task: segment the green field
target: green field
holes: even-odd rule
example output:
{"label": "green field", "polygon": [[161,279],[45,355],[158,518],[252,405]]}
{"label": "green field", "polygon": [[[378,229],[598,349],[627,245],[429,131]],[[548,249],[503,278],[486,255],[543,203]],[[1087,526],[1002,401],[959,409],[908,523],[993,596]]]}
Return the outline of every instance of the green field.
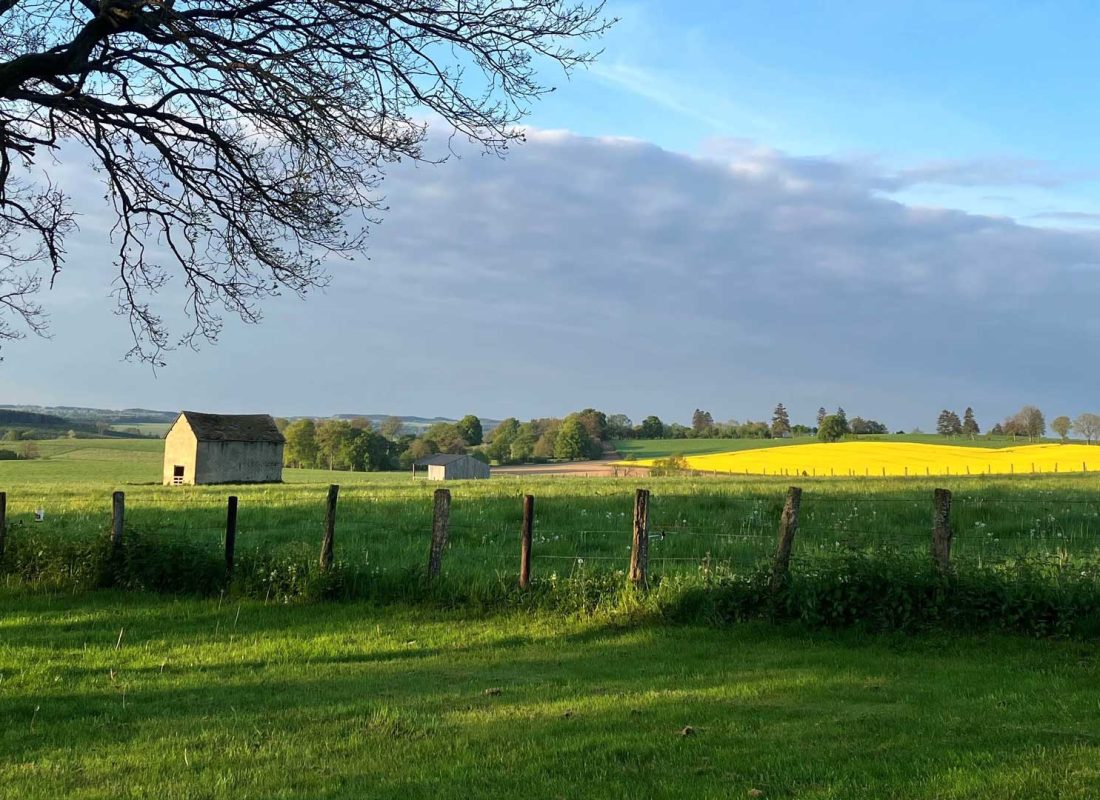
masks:
{"label": "green field", "polygon": [[743,798],[1083,798],[1100,796],[1100,653],[1095,643],[1037,642],[1021,638],[947,636],[871,637],[749,625],[728,629],[608,623],[607,619],[564,619],[529,613],[481,616],[343,604],[285,606],[252,601],[176,600],[104,593],[92,597],[0,598],[0,798],[431,798],[568,797]]}
{"label": "green field", "polygon": [[153,423],[118,423],[112,426],[112,429],[116,431],[127,431],[131,429],[136,429],[140,431],[142,435],[160,438],[164,437],[172,426],[173,423],[165,422],[155,422]]}
{"label": "green field", "polygon": [[[1093,797],[1100,795],[1100,650],[1094,637],[1072,641],[930,631],[932,616],[911,610],[930,598],[911,565],[927,562],[933,486],[954,489],[955,558],[967,576],[960,596],[971,603],[958,630],[1059,631],[1067,609],[1097,631],[1094,565],[1100,553],[1100,497],[1096,475],[934,479],[807,479],[794,561],[798,605],[786,615],[812,624],[733,622],[756,590],[732,576],[752,573],[772,555],[786,482],[780,479],[663,477],[633,479],[530,476],[453,483],[452,531],[439,591],[428,591],[420,578],[428,550],[433,484],[406,475],[287,470],[284,485],[161,487],[159,441],[66,440],[44,443],[41,461],[0,462],[0,489],[9,495],[9,547],[0,570],[0,798],[476,797],[909,798]],[[335,542],[340,577],[373,603],[310,602],[303,587],[315,570],[328,482],[342,484]],[[107,538],[112,490],[127,494],[125,573],[134,584],[183,594],[91,590],[87,570]],[[653,490],[650,547],[654,590],[644,599],[624,590],[634,489],[641,484]],[[515,591],[521,495],[537,495],[533,592]],[[226,592],[220,563],[226,496],[239,495],[238,576]],[[1035,557],[1055,566],[1038,573],[1025,565]]]}
{"label": "green field", "polygon": [[[431,493],[439,486],[401,473],[363,473],[287,470],[285,484],[229,487],[161,487],[159,441],[63,440],[42,443],[45,459],[0,463],[0,489],[8,493],[9,547],[24,554],[59,543],[89,543],[100,540],[109,526],[111,491],[127,492],[127,530],[147,543],[182,544],[215,558],[221,547],[227,495],[240,496],[238,549],[244,555],[272,555],[302,564],[314,562],[319,544],[327,483],[341,483],[336,554],[353,572],[366,576],[395,575],[423,566],[431,523]],[[656,573],[694,574],[704,565],[745,570],[771,555],[787,483],[784,479],[691,477],[599,478],[512,476],[453,484],[452,533],[443,571],[492,583],[509,579],[516,569],[522,494],[536,495],[535,568],[537,576],[573,574],[578,568],[614,571],[626,568],[631,538],[633,491],[640,484],[652,489],[650,556]],[[795,559],[885,547],[920,553],[928,551],[932,489],[942,485],[954,490],[955,557],[987,564],[1027,556],[1090,558],[1100,555],[1100,489],[1096,475],[1066,476],[882,479],[797,479],[805,491]],[[45,520],[33,520],[40,509]]]}

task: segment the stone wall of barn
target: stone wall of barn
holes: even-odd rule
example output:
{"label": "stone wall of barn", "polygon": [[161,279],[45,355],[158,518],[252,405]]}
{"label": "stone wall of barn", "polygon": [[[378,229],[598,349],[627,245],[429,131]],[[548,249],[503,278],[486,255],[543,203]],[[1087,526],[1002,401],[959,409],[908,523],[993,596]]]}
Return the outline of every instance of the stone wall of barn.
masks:
{"label": "stone wall of barn", "polygon": [[192,486],[195,482],[196,454],[196,437],[184,419],[179,419],[169,432],[165,438],[165,444],[163,470],[163,485],[172,485],[174,481],[174,471],[176,466],[183,466],[184,472],[181,483]]}
{"label": "stone wall of barn", "polygon": [[264,442],[203,442],[198,443],[196,482],[201,484],[228,483],[280,482],[282,478],[284,445],[280,443]]}

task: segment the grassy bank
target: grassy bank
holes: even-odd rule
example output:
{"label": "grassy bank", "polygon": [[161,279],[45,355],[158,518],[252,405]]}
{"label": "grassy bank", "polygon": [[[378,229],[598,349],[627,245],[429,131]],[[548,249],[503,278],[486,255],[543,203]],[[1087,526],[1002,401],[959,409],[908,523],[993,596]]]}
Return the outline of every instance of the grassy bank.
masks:
{"label": "grassy bank", "polygon": [[1100,793],[1097,646],[993,637],[868,637],[748,625],[724,630],[518,614],[483,616],[360,606],[281,606],[250,602],[186,601],[99,593],[75,598],[0,598],[0,797],[333,798],[546,797],[728,797],[883,798],[1089,797]]}

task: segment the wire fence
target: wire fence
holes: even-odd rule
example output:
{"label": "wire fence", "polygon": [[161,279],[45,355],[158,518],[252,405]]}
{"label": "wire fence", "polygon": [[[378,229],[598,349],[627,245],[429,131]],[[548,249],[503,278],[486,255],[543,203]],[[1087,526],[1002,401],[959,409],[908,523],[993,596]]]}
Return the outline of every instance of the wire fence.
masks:
{"label": "wire fence", "polygon": [[[643,527],[651,573],[676,574],[721,567],[737,571],[754,568],[775,556],[783,496],[762,494],[743,496],[672,493],[654,496]],[[1100,499],[1077,495],[1018,496],[959,492],[954,497],[950,515],[952,559],[990,565],[1025,558],[1100,560]],[[933,522],[932,497],[907,493],[888,497],[807,493],[802,500],[793,552],[797,560],[838,553],[885,551],[918,554],[930,553]],[[631,560],[636,522],[626,493],[598,497],[553,496],[538,502],[531,525],[531,558],[535,573],[569,574],[580,568],[626,572]],[[340,500],[335,519],[335,558],[358,569],[386,571],[419,568],[426,562],[433,529],[433,504],[422,499],[392,503],[351,495]],[[519,567],[523,514],[519,497],[476,498],[463,502],[460,489],[450,512],[441,570],[456,575],[517,573]],[[274,510],[241,504],[236,539],[236,550],[316,559],[321,543],[323,511],[319,504],[287,509],[284,519]],[[152,544],[159,540],[185,541],[216,556],[226,541],[225,511],[214,506],[181,513],[151,504],[129,508],[124,530]],[[43,541],[99,536],[110,527],[102,512],[49,513],[40,520],[32,504],[15,502],[0,525],[9,542],[29,535]]]}

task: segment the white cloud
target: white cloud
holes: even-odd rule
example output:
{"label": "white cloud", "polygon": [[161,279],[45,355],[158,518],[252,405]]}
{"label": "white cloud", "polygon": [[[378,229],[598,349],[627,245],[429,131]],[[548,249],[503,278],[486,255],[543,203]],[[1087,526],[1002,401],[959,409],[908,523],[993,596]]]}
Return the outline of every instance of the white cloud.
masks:
{"label": "white cloud", "polygon": [[[1100,290],[1100,276],[1078,265],[1100,263],[1100,234],[1033,228],[1005,219],[909,205],[881,196],[881,177],[844,161],[798,158],[747,143],[691,158],[638,141],[588,138],[534,130],[505,160],[470,155],[436,167],[398,166],[384,187],[390,211],[371,239],[370,261],[334,265],[334,287],[304,304],[278,301],[260,331],[230,326],[218,348],[177,355],[155,384],[141,367],[113,367],[121,350],[119,324],[93,304],[61,320],[55,341],[14,346],[5,369],[65,374],[68,402],[107,402],[115,369],[127,369],[132,386],[111,404],[263,408],[282,413],[345,411],[458,414],[471,410],[490,416],[559,413],[585,405],[683,418],[698,405],[721,417],[764,417],[779,399],[808,420],[819,405],[843,404],[851,413],[884,418],[892,427],[928,424],[941,407],[973,405],[987,419],[1026,401],[1052,404],[1051,412],[1083,410],[1074,404],[1097,395],[1100,381],[1077,366],[1080,356],[1100,347],[1100,333],[1087,323]],[[87,220],[81,258],[87,263],[111,258],[88,243]],[[104,289],[76,274],[64,276],[101,298]],[[230,404],[222,390],[229,378],[238,389]],[[36,391],[61,399],[39,378]]]}

